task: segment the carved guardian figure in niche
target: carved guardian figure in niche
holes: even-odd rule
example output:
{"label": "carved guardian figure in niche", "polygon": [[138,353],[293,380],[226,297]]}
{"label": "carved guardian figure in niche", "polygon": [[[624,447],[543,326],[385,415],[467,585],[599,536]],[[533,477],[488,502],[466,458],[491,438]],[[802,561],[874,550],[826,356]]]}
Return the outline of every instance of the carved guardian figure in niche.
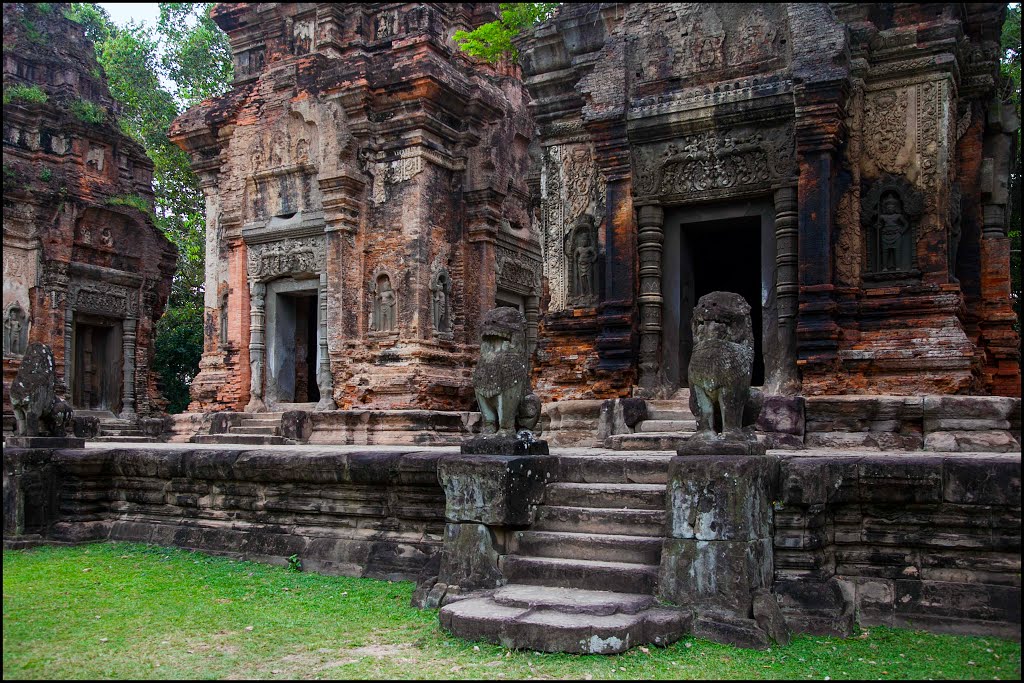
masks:
{"label": "carved guardian figure in niche", "polygon": [[569,305],[591,305],[596,303],[599,293],[598,278],[598,250],[596,226],[593,217],[585,214],[578,219],[573,227],[566,235],[566,253],[569,263],[569,280],[570,286]]}
{"label": "carved guardian figure in niche", "polygon": [[708,454],[756,454],[765,451],[758,443],[752,427],[760,412],[763,399],[761,392],[751,387],[754,352],[754,339],[749,305],[740,294],[720,291],[701,296],[693,313],[692,330],[694,346],[688,369],[690,388],[690,408],[697,421],[697,431],[679,451],[679,455]]}
{"label": "carved guardian figure in niche", "polygon": [[396,296],[391,284],[390,277],[386,274],[380,274],[372,285],[373,301],[373,306],[371,322],[371,331],[382,332],[388,332],[396,329],[396,313],[397,303]]}
{"label": "carved guardian figure in niche", "polygon": [[19,356],[24,354],[26,349],[28,328],[27,323],[27,317],[24,311],[17,303],[9,307],[4,317],[4,323],[3,350],[5,355],[12,355]]}
{"label": "carved guardian figure in niche", "polygon": [[919,274],[915,269],[916,236],[916,226],[923,209],[922,195],[901,177],[885,176],[874,183],[863,196],[861,219],[867,233],[867,279],[881,279],[912,276]]}
{"label": "carved guardian figure in niche", "polygon": [[432,276],[429,288],[431,292],[431,308],[433,329],[435,333],[451,333],[450,295],[451,291],[451,281],[447,269],[441,268]]}
{"label": "carved guardian figure in niche", "polygon": [[483,434],[496,434],[507,437],[515,437],[517,429],[533,430],[540,416],[540,399],[530,390],[529,367],[525,333],[526,322],[522,313],[512,307],[501,307],[487,311],[482,322],[480,349],[480,359],[473,373],[473,384],[479,407],[484,419]]}

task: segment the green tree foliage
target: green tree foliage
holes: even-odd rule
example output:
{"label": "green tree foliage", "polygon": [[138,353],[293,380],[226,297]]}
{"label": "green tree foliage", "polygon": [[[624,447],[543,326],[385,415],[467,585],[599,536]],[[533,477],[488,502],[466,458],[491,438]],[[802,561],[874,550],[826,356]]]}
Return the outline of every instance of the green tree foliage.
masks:
{"label": "green tree foliage", "polygon": [[500,3],[500,19],[482,25],[472,31],[457,31],[452,37],[462,50],[471,55],[491,63],[507,60],[515,61],[519,56],[511,40],[520,32],[550,17],[559,3]]}
{"label": "green tree foliage", "polygon": [[[1011,295],[1014,309],[1017,314],[1017,331],[1021,331],[1021,243],[1022,211],[1021,203],[1022,183],[1021,136],[1018,131],[1016,155],[1017,162],[1011,172],[1009,186],[1009,234],[1011,249]],[[1004,101],[1011,102],[1015,108],[1018,120],[1021,116],[1021,8],[1019,2],[1008,6],[1007,16],[1002,29],[1002,43],[1003,53],[1001,63],[1001,70],[1005,80]]]}
{"label": "green tree foliage", "polygon": [[119,123],[123,131],[141,144],[154,164],[155,222],[180,251],[167,312],[157,325],[155,369],[161,374],[163,391],[170,402],[169,411],[180,412],[188,405],[188,385],[196,374],[202,350],[205,238],[205,202],[197,177],[191,169],[188,156],[167,138],[173,118],[203,99],[227,91],[234,76],[227,37],[208,16],[214,3],[160,3],[160,18],[155,28],[130,23],[124,27],[115,26],[104,9],[92,3],[73,3],[65,16],[84,25],[87,36],[92,40],[113,97],[120,103]]}

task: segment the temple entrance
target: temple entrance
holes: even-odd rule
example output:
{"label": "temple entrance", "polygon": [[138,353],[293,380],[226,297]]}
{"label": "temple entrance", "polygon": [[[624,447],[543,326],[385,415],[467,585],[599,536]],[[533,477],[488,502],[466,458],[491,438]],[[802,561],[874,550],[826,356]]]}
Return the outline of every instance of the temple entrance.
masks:
{"label": "temple entrance", "polygon": [[283,280],[268,284],[267,311],[267,348],[268,358],[266,384],[266,398],[273,403],[314,403],[320,400],[317,373],[319,362],[319,310],[317,289],[305,289],[309,282]]}
{"label": "temple entrance", "polygon": [[97,316],[76,314],[74,320],[71,376],[72,404],[74,408],[84,410],[107,410],[117,414],[122,409],[123,369],[122,322]]}
{"label": "temple entrance", "polygon": [[750,304],[755,354],[752,376],[752,385],[763,386],[766,375],[766,356],[775,340],[774,335],[765,343],[766,317],[776,321],[774,294],[774,260],[775,252],[772,207],[766,204],[747,203],[740,206],[673,210],[666,212],[663,275],[664,317],[662,367],[668,387],[689,387],[687,372],[693,345],[691,326],[693,309],[700,297],[713,291],[728,291],[740,294]]}

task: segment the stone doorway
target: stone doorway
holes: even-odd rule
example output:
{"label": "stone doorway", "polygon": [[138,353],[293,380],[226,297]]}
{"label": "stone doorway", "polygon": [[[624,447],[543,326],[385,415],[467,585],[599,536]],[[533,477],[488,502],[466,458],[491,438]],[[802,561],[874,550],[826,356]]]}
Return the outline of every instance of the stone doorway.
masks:
{"label": "stone doorway", "polygon": [[267,284],[267,350],[268,356],[266,385],[266,396],[269,403],[316,403],[321,399],[318,385],[320,313],[317,285],[318,281],[280,280]]}
{"label": "stone doorway", "polygon": [[123,390],[123,370],[122,321],[95,316],[76,314],[74,320],[71,376],[72,404],[75,409],[111,411],[116,414],[121,411]]}
{"label": "stone doorway", "polygon": [[667,389],[688,387],[687,369],[693,346],[691,326],[693,308],[700,297],[715,290],[737,292],[750,304],[755,346],[752,385],[761,386],[773,368],[767,366],[778,363],[775,330],[778,324],[774,293],[775,265],[774,210],[770,204],[751,202],[738,206],[721,206],[666,210],[665,239],[662,263],[664,307],[662,368]]}

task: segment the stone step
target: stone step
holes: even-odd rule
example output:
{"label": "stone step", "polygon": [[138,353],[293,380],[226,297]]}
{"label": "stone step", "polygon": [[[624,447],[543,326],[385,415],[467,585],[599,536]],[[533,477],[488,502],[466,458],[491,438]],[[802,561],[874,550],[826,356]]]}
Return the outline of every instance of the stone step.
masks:
{"label": "stone step", "polygon": [[538,531],[563,531],[576,533],[616,534],[636,536],[662,536],[664,531],[665,517],[665,510],[640,510],[605,508],[573,507],[561,507],[545,505],[538,507],[536,520],[532,528]]}
{"label": "stone step", "polygon": [[208,444],[231,444],[254,445],[289,445],[294,444],[294,441],[280,436],[247,434],[216,434],[210,435],[197,435],[191,438],[193,443]]}
{"label": "stone step", "polygon": [[647,420],[695,420],[695,416],[687,409],[654,409],[648,408]]}
{"label": "stone step", "polygon": [[135,428],[113,429],[101,428],[100,434],[104,436],[145,436],[142,430]]}
{"label": "stone step", "polygon": [[112,443],[157,443],[158,439],[149,436],[139,435],[102,435],[104,436],[93,437],[87,440],[91,442]]}
{"label": "stone step", "polygon": [[573,614],[585,614],[597,616],[608,616],[614,614],[636,614],[657,604],[657,599],[652,595],[614,592],[603,590],[589,590],[572,588],[518,584],[509,584],[496,590],[490,597],[496,604],[508,607],[547,609]]}
{"label": "stone step", "polygon": [[665,491],[667,487],[663,484],[565,483],[554,483],[547,486],[545,492],[545,504],[555,506],[664,510],[665,505]]}
{"label": "stone step", "polygon": [[598,589],[624,593],[655,594],[659,565],[647,564],[562,558],[537,557],[514,555],[505,555],[500,558],[499,565],[503,575],[512,583],[596,590]]}
{"label": "stone step", "polygon": [[241,426],[234,426],[229,429],[229,434],[241,434],[274,435],[280,435],[280,425],[268,426],[251,426],[250,424],[246,423]]}
{"label": "stone step", "polygon": [[660,562],[663,539],[659,537],[642,537],[626,535],[539,531],[517,531],[510,537],[509,552],[516,555],[607,561],[631,562],[645,564],[656,564]]}
{"label": "stone step", "polygon": [[569,591],[557,588],[513,585],[498,590],[493,597],[475,597],[448,604],[439,611],[440,624],[454,635],[471,640],[483,640],[513,649],[584,654],[617,654],[635,646],[651,643],[664,646],[676,641],[691,629],[690,613],[681,610],[651,606],[633,612],[628,610],[645,604],[644,596],[633,596],[601,591]]}
{"label": "stone step", "polygon": [[674,455],[676,450],[682,446],[684,439],[691,435],[677,432],[639,432],[632,434],[619,434],[608,437],[605,442],[606,447],[619,451],[667,451]]}
{"label": "stone step", "polygon": [[240,421],[239,426],[277,426],[281,424],[281,418],[257,418],[247,417],[249,418],[244,418]]}
{"label": "stone step", "polygon": [[648,419],[637,424],[637,431],[643,433],[656,432],[660,433],[665,432],[691,433],[696,431],[697,425],[695,419]]}
{"label": "stone step", "polygon": [[[686,439],[690,437],[692,433],[668,432],[643,432],[645,433],[624,434],[612,435],[605,440],[605,447],[618,451],[668,451],[667,455],[674,455],[676,450],[684,446]],[[756,436],[759,442],[773,448],[772,442],[766,434],[757,432]]]}
{"label": "stone step", "polygon": [[670,458],[674,453],[664,454],[626,455],[609,454],[605,455],[558,455],[557,466],[557,481],[575,483],[666,484],[668,477],[668,467]]}

